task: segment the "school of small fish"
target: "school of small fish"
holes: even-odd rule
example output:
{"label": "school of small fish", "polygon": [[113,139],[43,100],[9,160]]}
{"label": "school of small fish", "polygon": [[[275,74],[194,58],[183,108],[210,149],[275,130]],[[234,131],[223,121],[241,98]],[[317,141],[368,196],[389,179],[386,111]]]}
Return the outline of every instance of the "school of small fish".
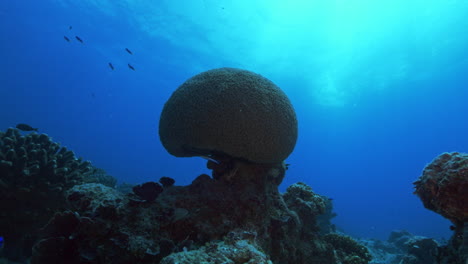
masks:
{"label": "school of small fish", "polygon": [[[84,44],[84,40],[78,36],[75,36],[75,39],[82,44]],[[108,67],[113,71],[115,70],[115,66],[110,62],[108,62]],[[134,71],[136,70],[134,66],[129,63],[127,65],[130,70]],[[71,40],[67,35],[63,36],[64,40],[68,42],[71,42]],[[128,54],[133,55],[133,53],[129,48],[125,48],[125,50]],[[68,28],[69,30],[73,30],[71,29],[74,27],[70,26]]]}

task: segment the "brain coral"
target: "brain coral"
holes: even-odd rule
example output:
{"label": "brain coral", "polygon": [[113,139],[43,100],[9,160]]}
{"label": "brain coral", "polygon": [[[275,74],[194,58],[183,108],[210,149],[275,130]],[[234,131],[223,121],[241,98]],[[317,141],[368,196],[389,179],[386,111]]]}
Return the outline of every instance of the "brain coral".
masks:
{"label": "brain coral", "polygon": [[245,159],[257,163],[272,163],[281,162],[287,158],[294,148],[297,138],[297,121],[294,109],[286,95],[273,83],[262,76],[246,70],[231,68],[219,68],[200,73],[187,80],[175,91],[165,105],[160,118],[159,129],[159,134],[162,144],[170,154],[180,157],[215,154],[226,154],[233,157]]}
{"label": "brain coral", "polygon": [[415,192],[421,199],[425,207],[436,212],[449,219],[457,225],[462,223],[468,221],[468,154],[455,152],[451,153],[444,153],[440,155],[429,164],[425,168],[422,175],[415,183]]}

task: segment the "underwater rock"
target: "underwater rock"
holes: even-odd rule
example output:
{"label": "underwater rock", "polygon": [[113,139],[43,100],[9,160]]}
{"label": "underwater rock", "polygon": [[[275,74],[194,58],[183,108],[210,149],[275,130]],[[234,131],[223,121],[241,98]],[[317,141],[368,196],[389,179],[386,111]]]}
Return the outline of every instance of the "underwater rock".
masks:
{"label": "underwater rock", "polygon": [[295,111],[285,93],[271,81],[261,75],[245,70],[233,68],[220,68],[203,72],[194,76],[186,81],[176,90],[165,104],[159,121],[159,134],[161,142],[168,152],[176,157],[203,156],[210,156],[225,155],[258,163],[281,163],[290,155],[296,144],[298,127]]}
{"label": "underwater rock", "polygon": [[336,254],[337,258],[341,260],[341,263],[346,264],[367,264],[373,258],[366,247],[360,244],[355,240],[348,236],[342,235],[335,233],[331,233],[324,236],[325,241],[331,245],[334,249],[334,254]]}
{"label": "underwater rock", "polygon": [[87,183],[100,183],[108,187],[114,188],[116,186],[117,182],[116,178],[112,177],[113,176],[108,175],[104,169],[96,168],[95,168],[86,173],[83,175],[84,179],[83,181]]}
{"label": "underwater rock", "polygon": [[140,185],[138,185],[133,187],[133,191],[136,195],[145,200],[149,202],[150,202],[154,201],[163,190],[162,186],[159,184],[155,182],[147,182]]}
{"label": "underwater rock", "polygon": [[103,219],[110,220],[118,216],[118,210],[121,210],[123,204],[121,203],[124,198],[123,194],[114,189],[98,183],[85,183],[87,184],[76,185],[67,191],[66,195],[69,206],[72,209],[82,213],[85,216],[98,216]]}
{"label": "underwater rock", "polygon": [[407,255],[402,259],[401,264],[436,264],[439,262],[436,257],[438,256],[438,249],[439,245],[434,239],[426,238],[419,238],[408,242],[407,245],[408,249],[407,251]]}
{"label": "underwater rock", "polygon": [[[75,186],[67,192],[67,199],[74,213],[68,212],[57,214],[53,218],[43,230],[41,239],[36,243],[33,258],[36,261],[32,264],[50,263],[44,256],[53,256],[54,263],[154,263],[158,263],[164,257],[173,252],[175,245],[172,240],[164,238],[161,234],[160,223],[170,222],[172,211],[165,208],[158,208],[155,204],[145,203],[135,205],[130,203],[129,195],[125,195],[113,188],[108,187],[101,184],[88,183]],[[53,241],[53,246],[60,252],[69,252],[66,256],[62,254],[51,254],[48,250],[47,240]],[[75,223],[78,218],[79,225],[64,225],[65,220],[72,218],[68,222]],[[75,251],[69,251],[69,247],[75,249]]]}
{"label": "underwater rock", "polygon": [[456,252],[459,257],[455,261],[462,262],[468,259],[468,177],[468,154],[464,153],[453,152],[449,153],[443,153],[437,157],[429,164],[425,167],[421,176],[414,182],[415,188],[415,193],[421,200],[426,208],[435,212],[450,220],[454,225],[454,233],[447,248],[440,250],[443,252]]}
{"label": "underwater rock", "polygon": [[414,235],[405,230],[396,230],[391,232],[387,241],[393,245],[401,252],[405,252],[409,249],[408,248],[407,244],[413,239]]}
{"label": "underwater rock", "polygon": [[415,193],[422,201],[425,207],[445,217],[450,220],[456,225],[461,225],[465,222],[468,222],[468,154],[453,152],[451,153],[444,153],[440,155],[427,165],[418,180],[414,182],[415,188]]}
{"label": "underwater rock", "polygon": [[2,250],[2,254],[10,260],[22,261],[32,255],[31,248],[39,236],[39,231],[55,213],[66,209],[68,205],[65,197],[66,192],[76,184],[80,184],[86,181],[93,181],[88,174],[93,167],[89,161],[84,161],[76,158],[73,152],[55,142],[47,134],[38,134],[34,132],[23,136],[18,129],[10,128],[5,132],[0,132],[0,209],[0,226],[1,234],[7,242]]}
{"label": "underwater rock", "polygon": [[458,252],[458,246],[453,245],[454,241],[453,238],[448,242],[439,242],[431,238],[420,236],[416,236],[404,230],[398,230],[391,233],[387,241],[382,241],[374,239],[367,240],[362,239],[358,242],[367,247],[373,258],[371,264],[466,264],[466,259],[460,258],[460,254]]}
{"label": "underwater rock", "polygon": [[72,152],[52,141],[48,135],[33,132],[24,136],[16,128],[8,128],[5,133],[0,132],[0,173],[1,177],[0,192],[0,226],[1,234],[7,242],[2,252],[7,259],[19,261],[31,255],[31,248],[38,234],[38,230],[53,216],[55,212],[66,207],[65,192],[74,185],[81,182],[85,173],[89,171],[91,164],[86,161],[77,160]]}
{"label": "underwater rock", "polygon": [[[346,263],[353,256],[359,256],[360,248],[356,246],[356,253],[351,249],[341,254],[333,253],[343,250],[329,242],[317,232],[317,216],[324,212],[326,199],[313,193],[307,185],[300,183],[293,186],[283,195],[278,192],[278,176],[284,173],[278,165],[263,165],[235,160],[234,182],[223,176],[216,180],[207,175],[200,175],[189,186],[171,186],[158,195],[152,203],[133,202],[134,194],[125,194],[101,184],[84,184],[75,186],[66,193],[70,209],[75,211],[80,223],[77,229],[68,228],[64,230],[73,230],[72,235],[64,231],[63,239],[56,240],[57,232],[41,237],[41,242],[50,239],[59,252],[66,252],[72,243],[76,251],[72,258],[65,259],[71,263],[188,263],[193,260],[224,260],[228,263],[270,263],[293,264],[318,263],[325,264]],[[38,249],[45,248],[38,242],[35,252],[38,260],[43,253]],[[63,230],[64,228],[47,226],[44,230]],[[62,221],[50,221],[49,224],[56,224],[60,226]],[[65,213],[59,217],[73,217]],[[359,258],[360,263],[365,263],[365,259]],[[33,264],[47,263],[39,261]]]}
{"label": "underwater rock", "polygon": [[165,189],[166,188],[172,186],[175,184],[175,180],[169,177],[161,177],[159,181]]}
{"label": "underwater rock", "polygon": [[[326,204],[326,199],[323,197],[314,193],[311,187],[301,182],[299,182],[288,187],[283,197],[289,209],[295,211],[302,220],[307,222],[312,223],[316,222],[317,215],[321,215],[325,212]],[[318,231],[318,226],[313,230],[311,229],[312,232]]]}
{"label": "underwater rock", "polygon": [[195,250],[184,250],[180,252],[172,254],[162,259],[161,264],[182,264],[205,263],[219,263],[234,264],[238,263],[249,264],[272,264],[267,255],[256,246],[254,241],[244,240],[235,240],[225,239],[224,241],[218,242],[211,242]]}

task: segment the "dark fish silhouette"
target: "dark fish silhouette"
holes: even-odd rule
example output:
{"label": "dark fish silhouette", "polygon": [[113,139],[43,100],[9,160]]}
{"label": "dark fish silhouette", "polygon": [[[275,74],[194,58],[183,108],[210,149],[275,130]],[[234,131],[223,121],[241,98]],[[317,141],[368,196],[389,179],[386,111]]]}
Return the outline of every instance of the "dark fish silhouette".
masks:
{"label": "dark fish silhouette", "polygon": [[64,36],[64,39],[68,42],[70,42],[70,39],[66,36]]}
{"label": "dark fish silhouette", "polygon": [[69,30],[73,29],[72,28],[72,26],[69,26]]}
{"label": "dark fish silhouette", "polygon": [[19,124],[18,125],[17,123],[16,128],[23,131],[38,131],[38,128],[34,128],[29,125],[21,123]]}
{"label": "dark fish silhouette", "polygon": [[112,63],[109,62],[108,65],[111,69],[112,70],[114,70],[115,69]]}
{"label": "dark fish silhouette", "polygon": [[128,66],[131,70],[135,71],[135,69],[132,65],[128,64]]}
{"label": "dark fish silhouette", "polygon": [[133,55],[132,51],[127,48],[124,49],[130,54]]}
{"label": "dark fish silhouette", "polygon": [[82,39],[80,37],[76,36],[75,37],[80,43],[84,43]]}

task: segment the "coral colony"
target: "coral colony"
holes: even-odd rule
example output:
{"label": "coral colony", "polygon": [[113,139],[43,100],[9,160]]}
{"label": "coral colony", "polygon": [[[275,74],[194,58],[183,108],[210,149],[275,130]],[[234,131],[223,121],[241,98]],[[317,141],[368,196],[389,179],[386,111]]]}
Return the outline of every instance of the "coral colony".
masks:
{"label": "coral colony", "polygon": [[220,68],[201,73],[189,79],[176,90],[164,106],[159,123],[159,138],[169,153],[177,157],[198,156],[208,157],[207,167],[212,170],[212,175],[200,174],[187,186],[177,186],[171,177],[158,177],[160,182],[152,181],[133,186],[127,185],[117,186],[114,178],[80,158],[45,134],[37,134],[32,127],[20,126],[31,133],[22,136],[18,129],[10,128],[5,132],[0,132],[0,232],[1,256],[7,260],[36,264],[45,263],[143,263],[180,264],[202,263],[299,264],[303,263],[338,264],[363,264],[389,256],[384,250],[392,251],[393,257],[385,262],[406,264],[429,263],[463,264],[468,251],[467,208],[468,155],[459,153],[445,153],[428,165],[416,184],[416,193],[422,200],[425,206],[451,220],[454,225],[454,235],[447,245],[440,245],[432,239],[416,237],[404,232],[393,232],[387,242],[357,241],[337,231],[331,220],[334,216],[331,199],[316,193],[304,183],[293,184],[283,193],[278,192],[278,186],[286,175],[287,166],[284,162],[294,149],[298,132],[296,114],[289,100],[279,87],[260,75],[240,69]]}

